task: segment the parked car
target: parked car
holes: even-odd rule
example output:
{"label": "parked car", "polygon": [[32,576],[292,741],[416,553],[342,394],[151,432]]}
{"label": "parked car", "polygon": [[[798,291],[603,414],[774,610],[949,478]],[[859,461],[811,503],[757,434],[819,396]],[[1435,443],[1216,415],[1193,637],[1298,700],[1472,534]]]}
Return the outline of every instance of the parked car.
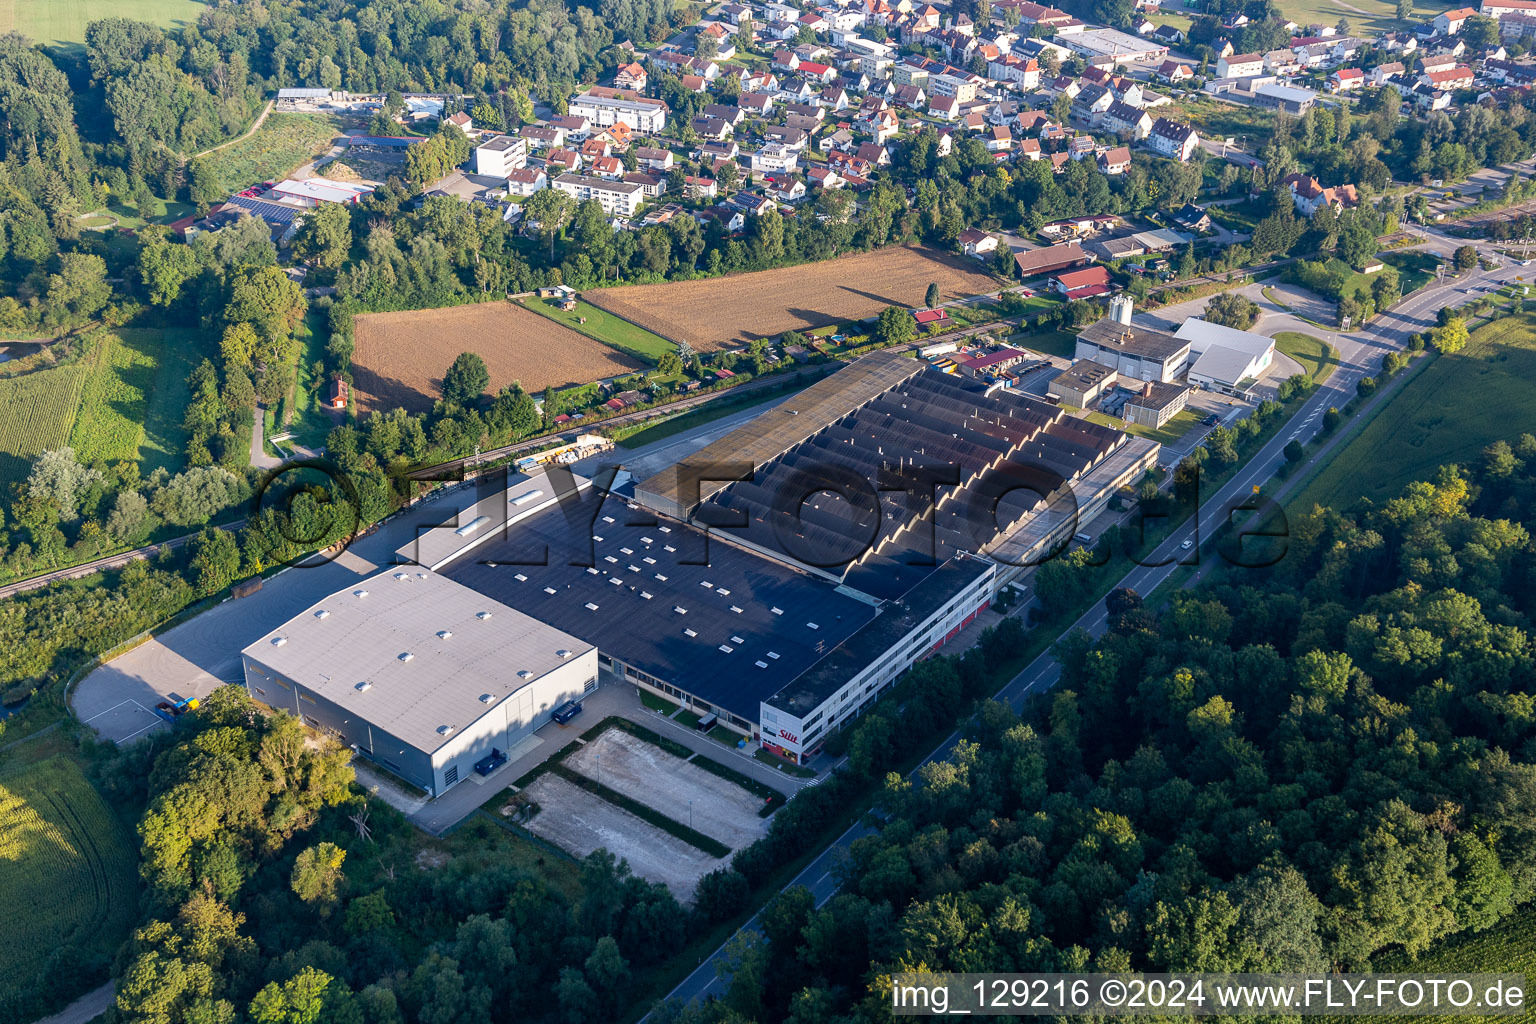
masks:
{"label": "parked car", "polygon": [[583,707],[580,702],[572,700],[564,703],[555,709],[552,715],[552,719],[559,724],[567,724],[583,711]]}

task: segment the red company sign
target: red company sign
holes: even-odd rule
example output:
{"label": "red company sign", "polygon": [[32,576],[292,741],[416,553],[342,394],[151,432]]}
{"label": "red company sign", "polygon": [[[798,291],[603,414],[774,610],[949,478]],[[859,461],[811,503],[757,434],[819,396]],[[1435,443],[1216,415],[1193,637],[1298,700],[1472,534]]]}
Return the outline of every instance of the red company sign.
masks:
{"label": "red company sign", "polygon": [[791,743],[798,744],[799,740],[798,736],[782,728],[779,731],[779,736]]}

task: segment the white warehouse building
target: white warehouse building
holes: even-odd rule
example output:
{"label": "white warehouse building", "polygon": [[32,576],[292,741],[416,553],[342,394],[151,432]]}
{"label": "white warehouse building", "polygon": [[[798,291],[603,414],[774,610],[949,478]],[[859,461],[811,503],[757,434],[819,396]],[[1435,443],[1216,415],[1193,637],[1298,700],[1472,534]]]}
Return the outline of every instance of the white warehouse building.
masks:
{"label": "white warehouse building", "polygon": [[1235,329],[1196,318],[1189,318],[1173,336],[1188,343],[1193,360],[1188,375],[1190,385],[1231,394],[1244,393],[1261,378],[1274,360],[1274,339],[1253,332]]}
{"label": "white warehouse building", "polygon": [[244,685],[256,701],[296,714],[310,727],[333,733],[359,753],[435,797],[469,776],[477,761],[497,751],[516,758],[516,750],[565,700],[578,699],[597,684],[598,664],[596,647],[418,565],[386,571],[324,599],[243,650]]}

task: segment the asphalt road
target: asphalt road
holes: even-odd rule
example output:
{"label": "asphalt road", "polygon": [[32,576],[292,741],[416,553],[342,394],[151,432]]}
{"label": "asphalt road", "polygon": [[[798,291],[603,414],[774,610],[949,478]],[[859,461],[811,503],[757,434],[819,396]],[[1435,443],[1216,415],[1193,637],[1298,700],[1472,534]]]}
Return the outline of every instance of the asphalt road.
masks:
{"label": "asphalt road", "polygon": [[[1340,366],[1295,414],[1290,422],[1227,483],[1204,499],[1200,512],[1157,547],[1142,566],[1128,573],[1116,584],[1147,595],[1181,566],[1200,559],[1200,544],[1225,522],[1232,508],[1272,478],[1284,459],[1283,449],[1292,438],[1307,442],[1320,432],[1323,413],[1331,406],[1342,406],[1354,394],[1357,380],[1377,372],[1384,354],[1403,349],[1410,334],[1432,328],[1440,307],[1464,302],[1466,288],[1511,282],[1523,268],[1507,264],[1495,272],[1476,269],[1451,282],[1422,289],[1358,333],[1329,335],[1340,352]],[[852,842],[872,831],[864,822],[853,825],[785,887],[804,886],[812,891],[818,908],[831,899],[839,887],[838,870]],[[1050,689],[1060,680],[1060,666],[1048,652],[1037,657],[995,695],[1019,709],[1029,694]],[[666,997],[688,1001],[722,996],[728,987],[717,972],[727,956],[723,944]],[[1080,629],[1098,637],[1107,627],[1108,611],[1102,599],[1063,632],[1063,636]],[[958,732],[951,734],[923,763],[946,757],[961,737]],[[1433,231],[1426,232],[1433,247],[1446,250],[1464,242]],[[759,931],[757,914],[742,929]]]}

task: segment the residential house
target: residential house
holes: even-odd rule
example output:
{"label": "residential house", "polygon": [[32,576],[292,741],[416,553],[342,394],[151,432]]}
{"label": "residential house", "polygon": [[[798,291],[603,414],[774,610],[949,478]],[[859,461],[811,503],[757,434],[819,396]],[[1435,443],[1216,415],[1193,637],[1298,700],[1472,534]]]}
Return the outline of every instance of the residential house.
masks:
{"label": "residential house", "polygon": [[858,146],[854,154],[857,158],[866,162],[872,167],[879,168],[891,166],[891,159],[887,147],[881,144],[866,143]]}
{"label": "residential house", "polygon": [[1007,126],[994,126],[989,135],[984,141],[985,145],[989,152],[1000,154],[1006,154],[1012,149],[1013,145],[1012,133]]}
{"label": "residential house", "polygon": [[749,159],[751,170],[758,173],[792,173],[797,169],[799,151],[779,143],[768,143],[756,152],[749,154]]}
{"label": "residential house", "polygon": [[600,156],[590,161],[588,165],[590,171],[596,176],[612,180],[617,180],[623,178],[625,170],[622,160],[612,156]]}
{"label": "residential house", "polygon": [[1122,174],[1129,170],[1131,163],[1131,154],[1128,147],[1121,146],[1108,149],[1099,155],[1098,161],[1100,169],[1106,174],[1112,176]]}
{"label": "residential house", "polygon": [[1474,82],[1474,71],[1469,67],[1458,65],[1448,69],[1428,72],[1419,76],[1418,83],[1435,90],[1450,91],[1471,88]]}
{"label": "residential house", "polygon": [[937,96],[930,99],[928,106],[929,114],[943,120],[954,120],[959,116],[960,102],[953,96]]}
{"label": "residential house", "polygon": [[778,70],[789,71],[794,71],[798,69],[801,63],[799,56],[792,49],[780,49],[775,51],[772,61],[772,67]]}
{"label": "residential house", "polygon": [[1157,68],[1156,75],[1159,80],[1176,85],[1182,84],[1191,80],[1195,76],[1191,66],[1172,60],[1166,60]]}
{"label": "residential house", "polygon": [[658,199],[667,189],[666,179],[660,175],[638,171],[624,173],[620,179],[624,183],[637,185],[641,188],[646,199]]}
{"label": "residential house", "polygon": [[532,150],[543,150],[563,147],[566,140],[566,132],[562,129],[545,125],[526,125],[519,129],[519,137],[525,140]]}
{"label": "residential house", "polygon": [[1368,83],[1372,86],[1379,87],[1389,80],[1405,74],[1406,70],[1404,64],[1399,60],[1378,65],[1371,69],[1367,77]]}
{"label": "residential house", "polygon": [[668,149],[652,147],[636,147],[635,154],[639,166],[646,170],[658,171],[664,173],[670,170],[674,164],[674,154]]}
{"label": "residential house", "polygon": [[1212,221],[1205,209],[1191,203],[1182,207],[1172,215],[1173,222],[1188,231],[1197,234],[1202,234],[1212,229]]}
{"label": "residential house", "polygon": [[1190,125],[1159,116],[1152,124],[1147,140],[1152,149],[1162,155],[1184,162],[1188,161],[1199,145],[1199,137],[1194,128]]}
{"label": "residential house", "polygon": [[574,172],[582,167],[582,158],[578,152],[562,148],[549,151],[545,157],[546,165],[553,169],[551,174],[561,170]]}
{"label": "residential house", "polygon": [[843,179],[836,171],[826,167],[813,167],[807,171],[807,178],[813,188],[833,189],[840,188],[843,184]]}
{"label": "residential house", "polygon": [[1168,47],[1176,46],[1184,41],[1185,34],[1173,24],[1160,26],[1154,30],[1151,37],[1153,41]]}
{"label": "residential house", "polygon": [[1106,110],[1100,120],[1099,126],[1106,131],[1128,136],[1134,141],[1140,141],[1148,137],[1153,125],[1153,119],[1146,111],[1135,107],[1122,101],[1115,101]]}
{"label": "residential house", "polygon": [[732,124],[720,118],[700,115],[694,118],[691,123],[692,129],[700,138],[711,141],[718,142],[722,141],[732,134]]}
{"label": "residential house", "polygon": [[473,135],[473,123],[471,117],[467,113],[459,112],[449,116],[445,119],[447,123],[459,128],[466,135]]}
{"label": "residential house", "polygon": [[923,87],[919,85],[902,85],[896,86],[892,94],[893,101],[912,110],[921,110],[927,107],[927,96]]}
{"label": "residential house", "polygon": [[718,187],[716,179],[710,177],[690,176],[684,178],[684,194],[687,199],[693,200],[714,199],[718,194]]}
{"label": "residential house", "polygon": [[584,162],[588,163],[600,157],[612,156],[612,146],[607,140],[592,138],[582,143],[578,150],[582,157]]}
{"label": "residential house", "polygon": [[983,259],[996,252],[999,244],[996,236],[976,228],[968,228],[961,232],[958,238],[965,255]]}
{"label": "residential house", "polygon": [[1439,13],[1432,19],[1431,24],[1437,33],[1443,35],[1453,35],[1459,33],[1466,20],[1478,13],[1474,8],[1464,7]]}
{"label": "residential house", "polygon": [[1346,185],[1324,188],[1310,175],[1293,173],[1284,177],[1280,183],[1290,189],[1297,211],[1309,218],[1319,209],[1326,205],[1337,209],[1350,208],[1358,205],[1359,199],[1354,185]]}
{"label": "residential house", "polygon": [[528,196],[548,186],[548,177],[543,167],[524,167],[510,170],[506,176],[508,194],[519,196]]}
{"label": "residential house", "polygon": [[1088,85],[1083,88],[1072,101],[1071,112],[1072,116],[1091,125],[1097,125],[1106,111],[1117,101],[1113,94],[1105,85]]}
{"label": "residential house", "polygon": [[701,94],[706,92],[708,88],[708,82],[702,76],[694,74],[685,74],[679,78],[681,87],[690,92]]}
{"label": "residential house", "polygon": [[793,204],[804,200],[807,194],[807,187],[804,181],[796,177],[782,176],[773,180],[771,191],[773,197],[780,202]]}
{"label": "residential house", "polygon": [[761,129],[764,140],[771,143],[779,143],[797,152],[802,151],[806,148],[809,142],[809,134],[803,129],[789,126],[769,125]]}
{"label": "residential house", "polygon": [[1363,88],[1365,84],[1365,72],[1358,68],[1340,68],[1332,73],[1327,81],[1326,88],[1330,91],[1336,93],[1345,93]]}
{"label": "residential house", "polygon": [[846,151],[854,145],[854,135],[850,130],[843,128],[824,135],[818,144],[818,148],[821,152],[826,153],[835,150],[841,150]]}
{"label": "residential house", "polygon": [[741,109],[754,116],[765,117],[771,114],[774,104],[774,100],[772,96],[766,93],[749,92],[740,94],[738,98],[738,103]]}
{"label": "residential house", "polygon": [[629,63],[620,66],[615,75],[614,84],[617,88],[639,92],[644,92],[648,82],[648,74],[643,66],[638,63]]}

